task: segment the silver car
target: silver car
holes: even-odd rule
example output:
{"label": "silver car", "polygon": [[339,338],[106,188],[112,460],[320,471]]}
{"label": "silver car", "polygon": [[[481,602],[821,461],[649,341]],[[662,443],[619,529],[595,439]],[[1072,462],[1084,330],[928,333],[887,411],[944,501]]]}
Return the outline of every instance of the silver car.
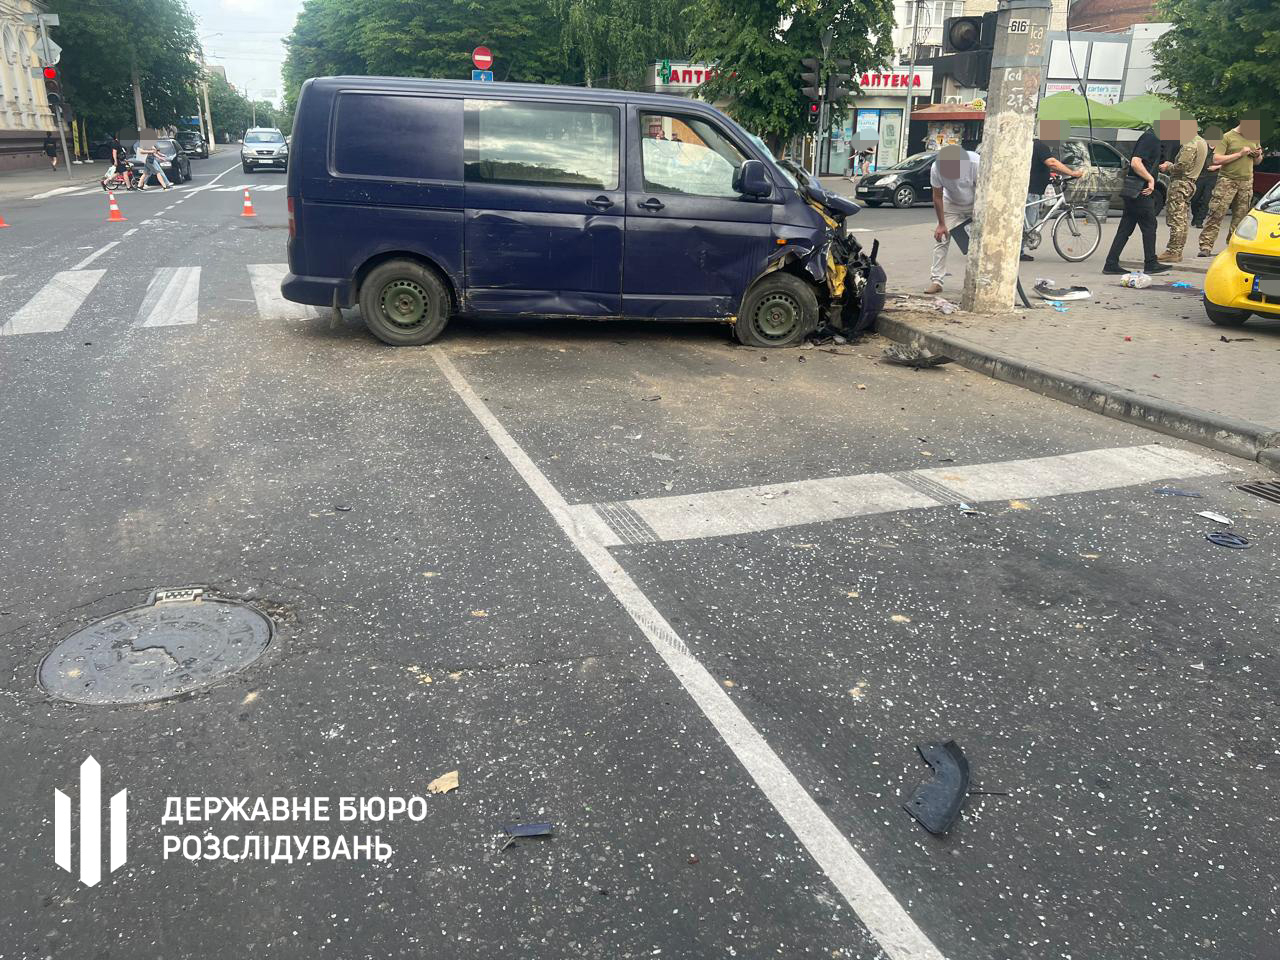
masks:
{"label": "silver car", "polygon": [[280,130],[275,128],[253,128],[246,131],[241,148],[242,169],[247,173],[261,167],[275,167],[283,170],[287,169],[289,148],[286,139]]}

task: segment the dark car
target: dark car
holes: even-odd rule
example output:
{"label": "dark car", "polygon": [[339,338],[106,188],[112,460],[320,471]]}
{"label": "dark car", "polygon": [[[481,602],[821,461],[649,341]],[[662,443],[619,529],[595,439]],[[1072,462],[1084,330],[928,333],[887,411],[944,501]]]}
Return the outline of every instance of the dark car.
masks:
{"label": "dark car", "polygon": [[210,154],[208,142],[200,133],[193,131],[182,131],[176,134],[175,138],[179,145],[189,158],[207,159]]}
{"label": "dark car", "polygon": [[[1059,159],[1068,166],[1079,167],[1086,156],[1086,149],[1096,177],[1095,190],[1098,195],[1108,195],[1111,209],[1121,209],[1123,205],[1120,191],[1125,174],[1130,165],[1133,143],[1119,145],[1096,139],[1075,138],[1060,144]],[[1165,205],[1169,180],[1167,174],[1153,171],[1157,182],[1154,196],[1155,210],[1158,215]]]}
{"label": "dark car", "polygon": [[842,332],[863,329],[883,303],[884,273],[843,224],[856,207],[786,170],[741,127],[710,104],[660,94],[528,84],[366,77],[330,77],[307,80],[299,95],[287,181],[288,267],[280,292],[292,302],[337,307],[357,305],[371,333],[392,345],[425,344],[440,335],[451,317],[493,316],[710,320],[727,324],[742,343],[760,347],[796,346],[822,322]]}
{"label": "dark car", "polygon": [[145,159],[139,150],[148,149],[153,145],[158,149],[162,166],[169,181],[175,185],[191,180],[190,159],[176,141],[170,138],[135,142],[133,165],[140,169]]}
{"label": "dark car", "polygon": [[924,152],[910,156],[896,164],[878,170],[861,179],[855,190],[855,198],[869,206],[877,207],[887,202],[898,208],[908,208],[919,202],[932,202],[932,191],[929,178],[936,152]]}

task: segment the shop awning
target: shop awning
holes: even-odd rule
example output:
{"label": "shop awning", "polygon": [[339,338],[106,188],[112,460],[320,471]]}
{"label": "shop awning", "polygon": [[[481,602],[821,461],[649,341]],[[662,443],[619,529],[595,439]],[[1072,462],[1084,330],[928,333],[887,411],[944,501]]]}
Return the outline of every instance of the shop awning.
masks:
{"label": "shop awning", "polygon": [[1158,123],[1160,115],[1163,111],[1176,109],[1176,105],[1170,101],[1158,95],[1148,93],[1116,104],[1115,109],[1143,123],[1155,127]]}
{"label": "shop awning", "polygon": [[938,121],[982,121],[985,116],[985,109],[968,105],[952,104],[932,104],[912,112],[911,120]]}
{"label": "shop awning", "polygon": [[1139,129],[1147,126],[1146,122],[1135,118],[1117,107],[1088,99],[1073,91],[1063,91],[1042,99],[1039,103],[1037,115],[1040,121],[1057,121],[1068,126],[1078,127],[1115,128]]}

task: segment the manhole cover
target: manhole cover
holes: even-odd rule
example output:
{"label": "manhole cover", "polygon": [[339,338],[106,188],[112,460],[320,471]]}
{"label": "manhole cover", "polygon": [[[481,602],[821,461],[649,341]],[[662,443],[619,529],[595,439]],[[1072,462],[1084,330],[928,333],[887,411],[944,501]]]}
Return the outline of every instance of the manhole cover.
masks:
{"label": "manhole cover", "polygon": [[148,604],[112,614],[73,633],[57,645],[43,660],[38,671],[39,684],[52,695],[71,702],[98,705],[153,702],[206,686],[248,666],[262,654],[271,640],[271,622],[255,609],[237,601],[207,596],[198,588],[157,591]]}

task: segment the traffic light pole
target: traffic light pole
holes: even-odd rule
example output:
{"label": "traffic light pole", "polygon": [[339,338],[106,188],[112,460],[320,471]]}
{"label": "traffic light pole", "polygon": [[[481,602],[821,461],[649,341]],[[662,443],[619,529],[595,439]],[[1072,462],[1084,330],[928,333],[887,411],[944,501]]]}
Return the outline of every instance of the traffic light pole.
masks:
{"label": "traffic light pole", "polygon": [[[70,156],[67,145],[61,107],[60,105],[54,105],[54,112],[64,159],[65,172],[69,181],[73,179]],[[42,50],[49,51],[47,30],[44,15],[36,13],[42,40]]]}
{"label": "traffic light pole", "polygon": [[1045,56],[1051,0],[1000,0],[988,93],[970,244],[961,304],[965,310],[981,313],[1008,311],[1014,303],[1036,113]]}

